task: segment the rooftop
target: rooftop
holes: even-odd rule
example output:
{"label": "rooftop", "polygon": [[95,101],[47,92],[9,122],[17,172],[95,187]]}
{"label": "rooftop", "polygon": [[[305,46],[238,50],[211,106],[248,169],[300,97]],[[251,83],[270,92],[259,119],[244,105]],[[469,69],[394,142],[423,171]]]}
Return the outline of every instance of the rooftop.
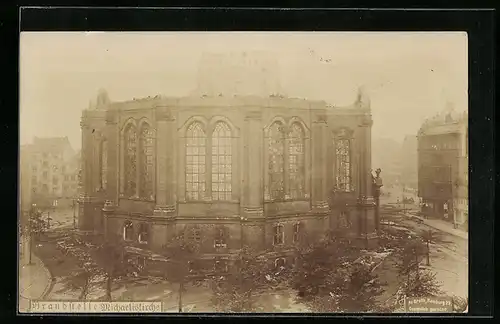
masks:
{"label": "rooftop", "polygon": [[426,120],[422,125],[419,131],[419,135],[435,135],[453,133],[458,133],[463,131],[463,129],[468,127],[468,111],[461,112],[457,112],[452,109],[454,108],[447,107],[447,109]]}
{"label": "rooftop", "polygon": [[42,152],[55,152],[60,153],[66,150],[72,150],[68,137],[34,137],[32,146],[35,151]]}
{"label": "rooftop", "polygon": [[301,108],[306,109],[355,109],[370,110],[370,101],[367,92],[360,88],[356,98],[353,98],[353,104],[343,107],[338,107],[321,100],[310,100],[303,98],[294,98],[284,94],[279,81],[279,61],[272,53],[255,51],[247,52],[213,53],[204,53],[198,67],[198,79],[197,85],[193,92],[186,96],[178,97],[167,97],[160,95],[151,96],[119,102],[112,102],[104,89],[100,89],[95,99],[89,103],[88,110],[104,110],[110,107],[117,109],[134,109],[149,108],[156,105],[166,105],[182,107],[196,106],[197,108],[218,106],[223,107],[245,106]]}

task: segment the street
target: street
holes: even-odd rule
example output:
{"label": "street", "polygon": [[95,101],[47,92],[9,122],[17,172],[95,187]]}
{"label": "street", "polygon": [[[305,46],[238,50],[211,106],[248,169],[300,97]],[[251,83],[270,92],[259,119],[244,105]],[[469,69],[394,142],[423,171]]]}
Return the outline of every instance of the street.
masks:
{"label": "street", "polygon": [[414,216],[416,214],[411,210],[404,212],[394,213],[385,213],[381,215],[382,217],[383,226],[399,226],[408,228],[412,234],[419,235],[425,231],[431,230],[440,233],[440,240],[446,243],[430,244],[430,266],[426,266],[426,260],[424,259],[421,264],[436,274],[436,279],[440,284],[444,295],[451,296],[468,297],[468,241],[462,237],[445,232],[428,225]]}
{"label": "street", "polygon": [[22,236],[20,244],[20,252],[21,250],[19,261],[19,312],[24,312],[28,311],[29,305],[29,300],[44,298],[44,294],[48,292],[51,282],[50,274],[40,259],[35,255],[31,255],[31,264],[29,264],[29,240]]}
{"label": "street", "polygon": [[49,211],[51,212],[44,211],[42,218],[46,220],[48,216],[50,218],[50,229],[73,228],[74,217],[76,217],[76,212],[71,208],[59,209]]}

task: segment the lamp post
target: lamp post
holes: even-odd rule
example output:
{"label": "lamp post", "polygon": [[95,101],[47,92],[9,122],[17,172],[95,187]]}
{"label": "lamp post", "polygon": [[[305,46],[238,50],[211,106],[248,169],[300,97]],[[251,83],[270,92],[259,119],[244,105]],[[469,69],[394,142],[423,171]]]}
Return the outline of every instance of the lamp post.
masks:
{"label": "lamp post", "polygon": [[53,210],[55,211],[56,207],[58,204],[57,200],[53,200],[51,205],[48,209],[47,222],[47,229],[50,229],[50,219],[51,221],[50,215],[50,211]]}
{"label": "lamp post", "polygon": [[27,236],[28,241],[29,255],[29,259],[28,264],[30,265],[34,264],[32,262],[32,252],[33,232],[33,220],[34,212],[36,212],[36,203],[32,204],[31,209],[29,214],[28,225],[28,238]]}
{"label": "lamp post", "polygon": [[73,228],[76,229],[76,200],[77,199],[73,198],[72,209],[73,207]]}
{"label": "lamp post", "polygon": [[376,206],[375,215],[375,222],[377,234],[379,232],[380,228],[380,213],[379,215],[380,209],[380,196],[381,190],[379,189],[383,186],[382,182],[382,178],[380,176],[381,170],[379,167],[375,172],[377,176],[373,178],[374,193]]}

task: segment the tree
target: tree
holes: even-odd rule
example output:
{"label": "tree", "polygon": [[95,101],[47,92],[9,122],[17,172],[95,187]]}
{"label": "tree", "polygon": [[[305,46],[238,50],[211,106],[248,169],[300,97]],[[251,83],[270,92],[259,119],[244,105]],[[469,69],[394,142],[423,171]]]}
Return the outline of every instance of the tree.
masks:
{"label": "tree", "polygon": [[451,243],[451,241],[446,239],[442,232],[440,231],[435,231],[431,229],[421,231],[420,236],[421,238],[426,245],[426,265],[429,266],[430,264],[430,244],[446,244]]}
{"label": "tree", "polygon": [[198,269],[196,264],[200,249],[199,243],[186,237],[187,233],[181,232],[170,239],[164,247],[164,254],[167,258],[166,279],[173,282],[177,282],[179,285],[179,297],[178,302],[179,312],[182,312],[183,304],[182,299],[185,286],[188,282],[198,283],[200,278],[195,276]]}
{"label": "tree", "polygon": [[400,251],[398,251],[400,262],[397,264],[398,276],[407,278],[402,288],[402,293],[409,297],[423,297],[436,295],[440,293],[440,286],[437,281],[435,274],[428,270],[423,270],[420,265],[422,258],[427,250],[423,242],[419,238],[415,238],[410,236],[408,241],[404,245]]}
{"label": "tree", "polygon": [[411,297],[422,297],[435,296],[441,293],[440,285],[436,279],[436,274],[428,270],[425,270],[419,273],[416,273],[412,280],[404,289],[406,296]]}
{"label": "tree", "polygon": [[112,240],[104,241],[98,240],[94,241],[88,240],[83,240],[77,237],[69,236],[67,240],[62,246],[65,251],[73,256],[77,259],[79,267],[70,277],[66,277],[63,282],[65,287],[74,290],[81,290],[79,300],[86,300],[89,292],[98,287],[105,286],[106,292],[105,298],[110,301],[113,282],[119,279],[130,276],[137,268],[123,256],[124,246],[118,241]]}
{"label": "tree", "polygon": [[381,295],[384,290],[384,284],[381,283],[376,275],[372,273],[371,268],[363,265],[357,265],[349,272],[349,279],[343,289],[338,303],[340,310],[347,312],[372,312],[380,310],[377,298]]}
{"label": "tree", "polygon": [[335,232],[331,232],[323,239],[299,250],[297,257],[298,261],[296,266],[293,270],[292,287],[298,291],[299,298],[312,310],[318,312],[354,312],[373,311],[378,308],[376,299],[383,291],[383,286],[376,275],[372,273],[372,266],[361,262],[355,263],[361,251],[357,248],[350,244],[349,240],[344,239]]}
{"label": "tree", "polygon": [[75,257],[78,263],[78,268],[69,276],[63,279],[63,284],[66,289],[76,290],[80,290],[79,300],[86,300],[89,292],[93,290],[94,287],[102,285],[105,279],[105,272],[95,261],[92,257],[91,249],[95,249],[96,247],[83,241],[76,237],[70,236],[63,242],[60,245],[65,252]]}
{"label": "tree", "polygon": [[106,300],[111,301],[111,294],[113,283],[118,281],[118,280],[127,278],[138,271],[138,267],[132,262],[124,256],[125,246],[122,241],[114,239],[109,239],[104,242],[98,242],[90,252],[93,253],[93,257],[97,262],[102,272],[104,272],[106,277]]}
{"label": "tree", "polygon": [[285,267],[276,268],[275,265],[268,261],[264,252],[258,252],[249,247],[244,247],[239,251],[235,265],[227,272],[215,272],[211,279],[211,284],[213,291],[213,304],[218,311],[225,312],[249,312],[259,310],[260,306],[257,299],[263,292],[280,289],[285,285],[287,271]]}
{"label": "tree", "polygon": [[29,214],[27,228],[27,236],[29,247],[29,259],[28,264],[32,265],[32,257],[33,243],[40,238],[40,235],[45,231],[46,227],[46,223],[42,216],[42,212],[37,209],[33,207],[30,211]]}

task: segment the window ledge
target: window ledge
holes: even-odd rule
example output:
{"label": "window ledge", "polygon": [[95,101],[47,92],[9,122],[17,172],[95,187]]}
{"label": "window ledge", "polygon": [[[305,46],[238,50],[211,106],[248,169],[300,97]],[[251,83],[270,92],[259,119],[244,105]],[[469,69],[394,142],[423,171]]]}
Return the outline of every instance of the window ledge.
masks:
{"label": "window ledge", "polygon": [[120,198],[121,199],[135,201],[140,201],[152,203],[155,202],[155,199],[147,198],[133,197],[135,196],[129,197],[127,197],[123,195],[121,195]]}
{"label": "window ledge", "polygon": [[184,204],[218,204],[222,205],[227,204],[239,204],[239,200],[181,200],[183,201],[178,201],[179,203]]}
{"label": "window ledge", "polygon": [[273,200],[269,199],[264,200],[264,203],[276,203],[291,202],[300,201],[309,202],[310,200],[310,198],[291,198],[287,199],[277,199]]}

